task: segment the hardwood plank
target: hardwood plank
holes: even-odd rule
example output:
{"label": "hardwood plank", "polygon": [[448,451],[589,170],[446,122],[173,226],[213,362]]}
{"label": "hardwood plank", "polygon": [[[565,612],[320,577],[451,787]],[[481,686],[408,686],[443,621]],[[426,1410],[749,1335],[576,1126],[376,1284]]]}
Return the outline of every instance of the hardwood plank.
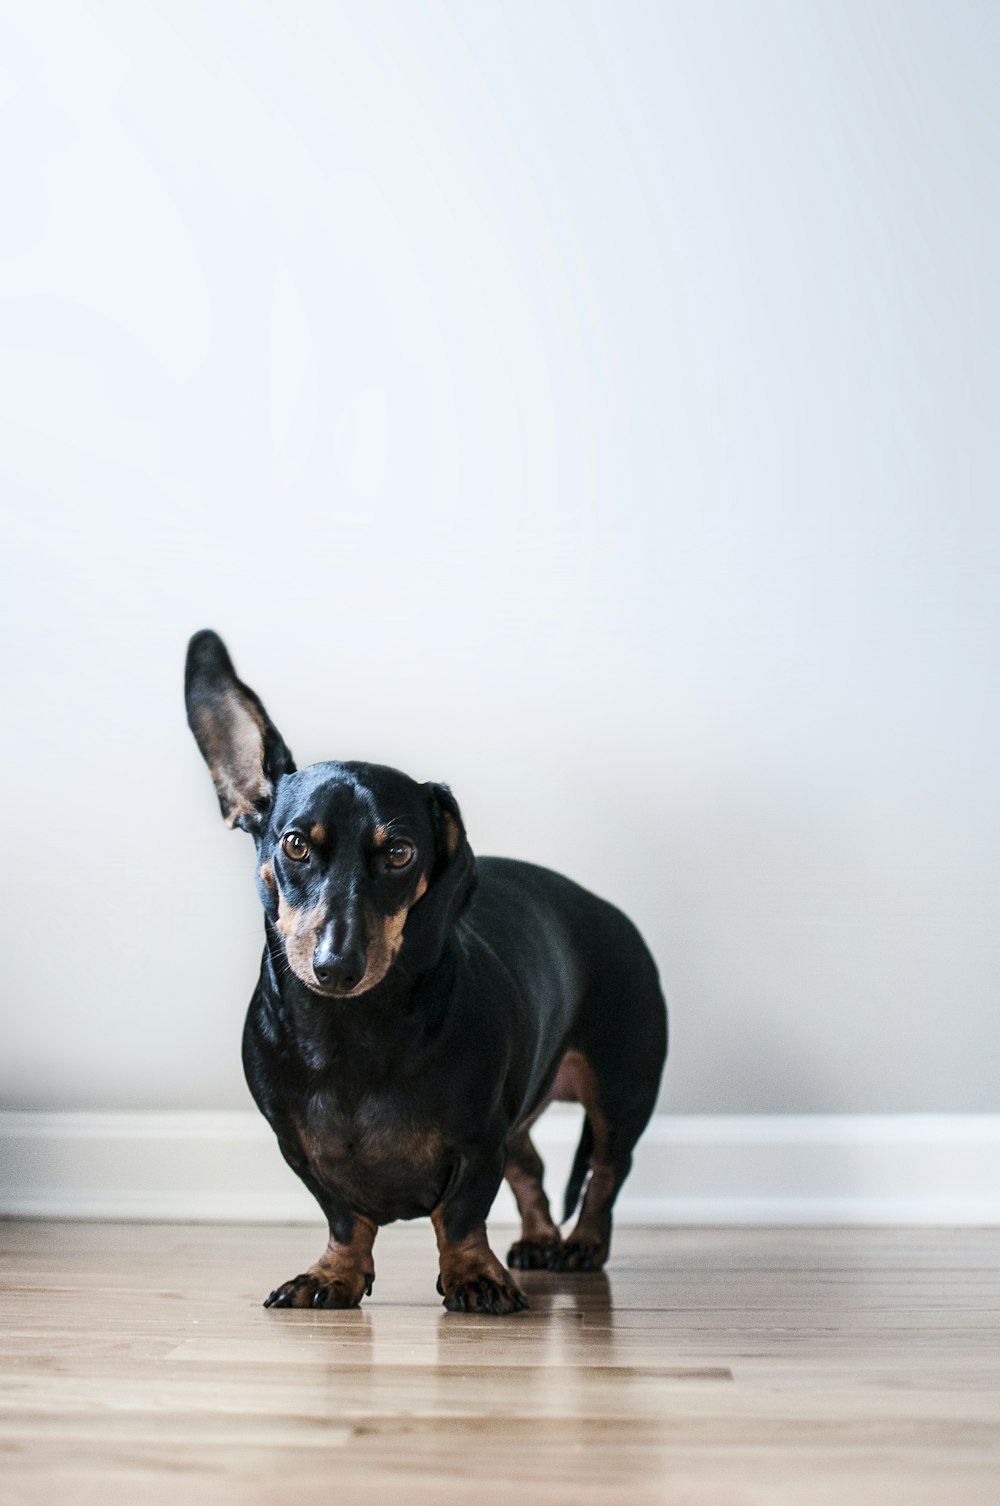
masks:
{"label": "hardwood plank", "polygon": [[369,1501],[373,1490],[414,1503],[511,1501],[552,1506],[655,1502],[880,1506],[996,1506],[1000,1487],[1000,1230],[621,1230],[607,1277],[525,1273],[532,1310],[507,1321],[445,1314],[433,1286],[436,1268],[431,1231],[418,1225],[384,1230],[376,1246],[376,1292],[359,1312],[264,1311],[260,1299],[278,1281],[304,1267],[322,1246],[322,1236],[303,1228],[10,1223],[0,1226],[0,1485],[4,1501],[29,1506],[130,1502],[229,1503]]}

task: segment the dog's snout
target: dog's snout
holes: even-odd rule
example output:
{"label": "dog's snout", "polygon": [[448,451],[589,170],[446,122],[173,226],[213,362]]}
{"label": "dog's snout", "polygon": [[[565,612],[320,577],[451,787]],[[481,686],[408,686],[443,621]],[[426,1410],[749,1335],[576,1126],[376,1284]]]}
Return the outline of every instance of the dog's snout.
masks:
{"label": "dog's snout", "polygon": [[367,962],[365,950],[355,938],[344,933],[340,926],[331,924],[319,938],[313,954],[313,970],[317,980],[322,987],[348,992],[356,988],[363,978]]}
{"label": "dog's snout", "polygon": [[360,982],[364,972],[365,959],[360,952],[342,956],[332,956],[329,960],[323,961],[314,960],[313,969],[318,982],[324,987],[334,988],[345,992],[353,990]]}

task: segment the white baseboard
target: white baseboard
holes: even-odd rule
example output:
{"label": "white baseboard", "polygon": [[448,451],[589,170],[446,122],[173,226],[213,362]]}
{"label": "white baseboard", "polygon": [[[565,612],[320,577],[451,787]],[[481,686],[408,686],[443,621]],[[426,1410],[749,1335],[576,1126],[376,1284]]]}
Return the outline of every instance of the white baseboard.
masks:
{"label": "white baseboard", "polygon": [[[652,1121],[636,1153],[635,1165],[617,1203],[618,1222],[637,1224],[817,1224],[1000,1225],[1000,1115],[688,1116],[659,1115]],[[322,1216],[281,1158],[271,1131],[254,1112],[47,1113],[0,1111],[0,1215],[25,1217],[200,1221],[314,1222]],[[557,1216],[580,1124],[579,1111],[556,1106],[532,1130],[548,1170],[546,1180]],[[514,1204],[504,1187],[494,1208],[494,1220],[514,1222]]]}

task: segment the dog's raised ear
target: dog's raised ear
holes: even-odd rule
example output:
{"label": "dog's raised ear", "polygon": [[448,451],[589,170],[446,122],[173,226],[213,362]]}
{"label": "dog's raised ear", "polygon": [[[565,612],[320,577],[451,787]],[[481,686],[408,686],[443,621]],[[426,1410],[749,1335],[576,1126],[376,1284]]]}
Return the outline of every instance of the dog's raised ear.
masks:
{"label": "dog's raised ear", "polygon": [[209,628],[193,635],[188,646],[185,677],[185,696],[188,722],[212,776],[224,818],[230,827],[237,826],[256,835],[263,829],[279,777],[296,771],[292,755],[254,692],[239,680],[222,639]]}
{"label": "dog's raised ear", "polygon": [[449,931],[473,893],[477,880],[475,859],[468,841],[458,805],[448,786],[443,784],[428,784],[424,786],[428,794],[436,848],[427,890],[411,909],[406,922],[404,956],[406,965],[414,974],[427,970],[440,958]]}

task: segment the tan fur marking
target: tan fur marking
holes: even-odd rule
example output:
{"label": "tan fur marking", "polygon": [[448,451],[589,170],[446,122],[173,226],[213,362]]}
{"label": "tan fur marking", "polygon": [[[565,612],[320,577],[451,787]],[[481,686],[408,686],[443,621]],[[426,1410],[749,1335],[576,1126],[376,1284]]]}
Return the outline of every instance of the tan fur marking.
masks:
{"label": "tan fur marking", "polygon": [[373,1244],[378,1228],[372,1220],[355,1213],[351,1239],[347,1245],[339,1244],[331,1237],[323,1254],[307,1273],[326,1286],[335,1286],[341,1290],[346,1300],[359,1303],[374,1280]]}
{"label": "tan fur marking", "polygon": [[277,893],[277,888],[272,865],[268,860],[260,866],[260,877],[266,885],[273,893]]}
{"label": "tan fur marking", "polygon": [[381,929],[373,936],[368,948],[367,964],[365,972],[360,982],[351,992],[351,997],[368,991],[384,979],[397,957],[402,945],[403,932],[409,911],[405,906],[398,911],[382,919]]}
{"label": "tan fur marking", "polygon": [[242,700],[234,690],[227,689],[212,708],[203,705],[195,713],[196,737],[225,811],[226,822],[231,828],[240,817],[256,814],[257,801],[270,797],[271,787],[263,773],[264,723],[255,706]]}
{"label": "tan fur marking", "polygon": [[518,1287],[489,1246],[485,1228],[474,1231],[458,1243],[450,1243],[445,1232],[442,1209],[440,1205],[430,1213],[438,1243],[441,1284],[448,1295],[456,1286],[484,1278],[494,1282],[502,1288]]}
{"label": "tan fur marking", "polygon": [[429,882],[426,874],[421,874],[417,886],[413,902],[415,904],[424,896],[429,886]]}
{"label": "tan fur marking", "polygon": [[326,919],[325,906],[319,905],[310,910],[300,910],[290,905],[284,895],[279,892],[276,926],[284,941],[285,954],[292,970],[301,980],[313,988],[317,985],[313,968],[313,958],[318,939],[317,932]]}
{"label": "tan fur marking", "polygon": [[568,1239],[569,1243],[605,1247],[610,1237],[610,1213],[614,1187],[614,1171],[613,1166],[591,1159],[591,1174],[587,1184],[578,1220]]}
{"label": "tan fur marking", "polygon": [[373,836],[373,845],[375,849],[379,849],[388,845],[391,834],[389,828],[383,825],[379,825],[375,829]]}
{"label": "tan fur marking", "polygon": [[560,1244],[560,1233],[552,1218],[549,1202],[542,1185],[543,1164],[526,1130],[511,1138],[504,1174],[514,1196],[522,1219],[522,1240],[548,1245]]}
{"label": "tan fur marking", "polygon": [[[368,1164],[387,1159],[407,1163],[412,1168],[434,1167],[442,1156],[443,1136],[438,1125],[416,1122],[394,1127],[390,1133],[376,1125],[355,1128],[348,1132],[353,1143],[351,1152]],[[343,1176],[344,1141],[335,1136],[331,1141],[330,1132],[325,1127],[315,1128],[308,1118],[296,1119],[296,1127],[302,1147],[313,1170],[322,1178],[333,1173]]]}
{"label": "tan fur marking", "polygon": [[325,826],[321,823],[315,823],[310,830],[310,841],[315,846],[323,846],[327,840],[327,834]]}
{"label": "tan fur marking", "polygon": [[614,1193],[614,1169],[611,1163],[608,1124],[600,1104],[596,1077],[585,1055],[578,1050],[569,1050],[560,1063],[552,1090],[553,1096],[563,1101],[579,1101],[585,1108],[595,1138],[590,1160],[590,1175],[585,1189],[577,1223],[566,1241],[569,1245],[598,1246],[605,1258],[611,1232],[611,1210]]}
{"label": "tan fur marking", "polygon": [[599,1102],[596,1077],[585,1055],[577,1050],[571,1049],[562,1057],[550,1094],[550,1100],[565,1102],[579,1102],[584,1106],[590,1119],[595,1143],[592,1161],[604,1161],[607,1157],[607,1123]]}
{"label": "tan fur marking", "polygon": [[409,910],[406,906],[385,918],[377,949],[374,940],[369,949],[369,960],[365,976],[362,982],[364,987],[371,987],[384,978],[395,960],[402,946],[403,933]]}
{"label": "tan fur marking", "polygon": [[433,1164],[441,1157],[443,1142],[443,1134],[437,1125],[422,1125],[418,1124],[405,1128],[393,1138],[394,1147],[401,1149],[408,1160],[416,1164]]}

